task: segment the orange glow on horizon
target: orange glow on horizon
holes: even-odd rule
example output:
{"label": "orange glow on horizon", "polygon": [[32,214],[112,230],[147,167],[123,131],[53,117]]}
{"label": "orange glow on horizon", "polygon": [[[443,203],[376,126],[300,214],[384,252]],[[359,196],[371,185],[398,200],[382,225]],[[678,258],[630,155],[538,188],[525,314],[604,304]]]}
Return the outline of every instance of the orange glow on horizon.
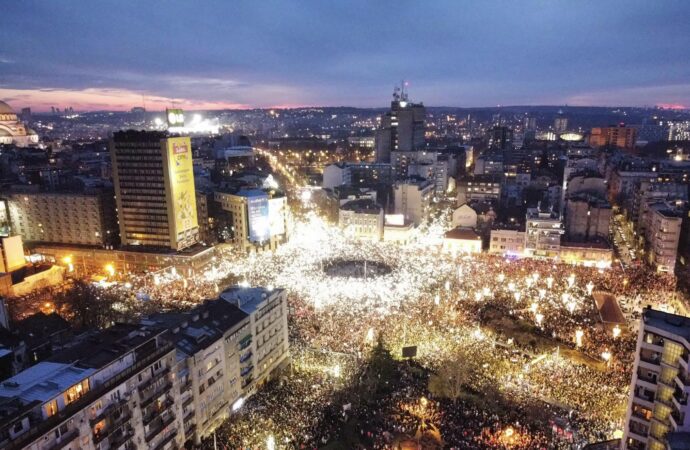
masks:
{"label": "orange glow on horizon", "polygon": [[[142,106],[143,100],[140,93],[119,89],[100,89],[90,88],[81,90],[51,89],[26,90],[20,89],[0,89],[0,99],[8,103],[17,111],[28,106],[37,112],[50,111],[51,106],[62,108],[71,107],[76,111],[96,111],[100,110],[117,111],[127,111],[136,106]],[[254,107],[246,104],[217,101],[202,101],[146,95],[145,100],[146,109],[154,111],[161,110],[173,106],[189,110],[236,109],[249,109]]]}
{"label": "orange glow on horizon", "polygon": [[690,109],[687,106],[681,104],[667,103],[666,103],[662,103],[655,106],[665,109],[678,110]]}

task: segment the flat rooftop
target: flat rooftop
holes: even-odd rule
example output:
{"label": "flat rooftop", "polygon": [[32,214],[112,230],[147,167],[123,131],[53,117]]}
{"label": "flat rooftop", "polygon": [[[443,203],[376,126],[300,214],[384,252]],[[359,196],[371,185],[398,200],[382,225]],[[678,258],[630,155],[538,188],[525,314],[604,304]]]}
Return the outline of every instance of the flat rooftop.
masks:
{"label": "flat rooftop", "polygon": [[77,339],[77,343],[51,357],[48,361],[66,364],[71,364],[83,368],[100,369],[130,352],[136,350],[138,358],[144,357],[149,353],[153,353],[157,347],[155,340],[156,332],[141,330],[140,325],[128,324],[116,324],[106,329],[87,334]]}
{"label": "flat rooftop", "polygon": [[270,289],[263,287],[249,287],[235,286],[223,291],[220,295],[220,299],[221,299],[237,306],[239,309],[248,314],[255,312],[259,304],[277,293],[282,292],[282,289]]}
{"label": "flat rooftop", "polygon": [[682,337],[688,341],[690,341],[690,317],[687,317],[655,310],[648,307],[644,309],[642,317],[646,326],[651,326],[665,331],[672,334]]}
{"label": "flat rooftop", "polygon": [[96,371],[91,368],[82,368],[69,364],[54,362],[41,362],[0,383],[0,398],[8,399],[19,398],[26,403],[37,401],[42,403],[50,400],[88,377]]}

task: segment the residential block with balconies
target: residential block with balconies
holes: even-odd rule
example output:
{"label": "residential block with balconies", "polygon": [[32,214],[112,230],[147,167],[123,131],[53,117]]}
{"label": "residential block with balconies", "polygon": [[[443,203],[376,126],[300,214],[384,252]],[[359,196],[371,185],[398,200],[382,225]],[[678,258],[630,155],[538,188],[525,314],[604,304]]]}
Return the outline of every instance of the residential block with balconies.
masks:
{"label": "residential block with balconies", "polygon": [[670,450],[681,449],[680,443],[690,441],[690,408],[687,403],[690,392],[690,318],[654,310],[648,308],[643,311],[638,337],[636,356],[625,423],[625,431],[622,443],[622,450]]}

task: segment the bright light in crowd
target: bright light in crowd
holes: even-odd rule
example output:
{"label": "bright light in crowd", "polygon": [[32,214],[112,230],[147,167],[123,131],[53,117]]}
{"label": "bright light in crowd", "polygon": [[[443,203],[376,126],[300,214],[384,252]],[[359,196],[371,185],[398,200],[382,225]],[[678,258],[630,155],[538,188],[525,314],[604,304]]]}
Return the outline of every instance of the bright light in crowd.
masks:
{"label": "bright light in crowd", "polygon": [[578,347],[581,347],[584,334],[584,331],[580,329],[579,329],[575,331],[576,345]]}
{"label": "bright light in crowd", "polygon": [[115,275],[115,268],[113,264],[108,264],[105,266],[105,270],[108,274],[111,277]]}
{"label": "bright light in crowd", "polygon": [[269,435],[266,441],[266,446],[267,450],[275,450],[276,446],[275,439],[273,435]]}
{"label": "bright light in crowd", "polygon": [[613,327],[613,336],[614,338],[618,338],[620,336],[621,332],[621,328],[617,325]]}
{"label": "bright light in crowd", "polygon": [[612,354],[608,350],[601,353],[601,356],[603,360],[608,362],[611,358]]}
{"label": "bright light in crowd", "polygon": [[235,411],[239,410],[242,407],[244,403],[244,399],[245,398],[241,397],[239,399],[235,401],[232,405],[232,410]]}
{"label": "bright light in crowd", "polygon": [[543,314],[539,313],[535,315],[535,319],[538,326],[541,326],[544,318]]}

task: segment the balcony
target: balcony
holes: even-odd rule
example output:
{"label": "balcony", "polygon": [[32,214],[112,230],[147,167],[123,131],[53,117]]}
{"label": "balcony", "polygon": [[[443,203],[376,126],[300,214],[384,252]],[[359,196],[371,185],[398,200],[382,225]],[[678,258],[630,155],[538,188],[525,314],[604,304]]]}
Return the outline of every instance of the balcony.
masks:
{"label": "balcony", "polygon": [[637,377],[638,381],[643,381],[651,385],[656,385],[657,383],[657,376],[658,375],[654,374],[650,376],[644,371],[638,370]]}
{"label": "balcony", "polygon": [[631,417],[636,419],[637,420],[641,420],[647,422],[651,421],[652,414],[651,410],[643,409],[645,408],[640,408],[639,405],[634,405],[632,412]]}
{"label": "balcony", "polygon": [[61,435],[58,442],[57,442],[51,447],[48,448],[51,450],[59,450],[65,447],[74,441],[79,435],[79,429],[75,428],[65,434]]}
{"label": "balcony", "polygon": [[162,402],[158,408],[154,408],[143,417],[143,424],[148,425],[154,419],[165,412],[167,410],[174,404],[174,400],[169,397],[165,397],[167,398]]}
{"label": "balcony", "polygon": [[253,365],[249,365],[241,370],[240,374],[243,378],[244,377],[250,373],[253,369]]}
{"label": "balcony", "polygon": [[183,385],[181,387],[180,385],[179,392],[181,394],[190,389],[191,389],[192,385],[192,381],[190,380]]}
{"label": "balcony", "polygon": [[112,433],[120,429],[121,426],[127,423],[131,419],[131,415],[129,411],[124,411],[116,417],[110,419],[106,421],[106,428],[94,433],[93,438],[95,444],[98,444]]}
{"label": "balcony", "polygon": [[147,380],[141,383],[138,387],[140,394],[152,387],[156,383],[165,377],[170,371],[170,369],[166,367],[165,369],[160,371],[156,373]]}
{"label": "balcony", "polygon": [[239,349],[242,350],[250,346],[252,341],[252,336],[251,334],[246,336],[240,340],[238,342]]}
{"label": "balcony", "polygon": [[250,351],[240,357],[239,362],[242,363],[246,362],[246,361],[252,357],[252,352]]}
{"label": "balcony", "polygon": [[120,430],[112,435],[109,440],[110,448],[115,449],[120,447],[124,444],[130,444],[129,440],[130,441],[134,435],[134,431],[130,428],[125,428],[127,429]]}
{"label": "balcony", "polygon": [[167,444],[177,437],[177,430],[173,430],[170,434],[157,445],[154,449],[155,450],[160,450],[164,448]]}
{"label": "balcony", "polygon": [[654,393],[649,394],[645,394],[640,392],[636,388],[635,392],[634,397],[637,401],[641,402],[641,405],[647,408],[651,409],[653,408],[654,398]]}
{"label": "balcony", "polygon": [[140,403],[141,408],[145,408],[150,405],[153,401],[169,391],[172,387],[172,382],[168,381],[159,389],[154,390],[146,396],[142,395],[141,405]]}
{"label": "balcony", "polygon": [[640,361],[655,365],[655,366],[659,366],[661,361],[660,355],[658,354],[647,354],[641,353],[640,356]]}
{"label": "balcony", "polygon": [[149,427],[149,432],[145,435],[145,439],[147,443],[148,443],[160,433],[161,431],[174,422],[175,418],[174,414],[170,412],[166,417],[160,416],[156,417],[155,419]]}

